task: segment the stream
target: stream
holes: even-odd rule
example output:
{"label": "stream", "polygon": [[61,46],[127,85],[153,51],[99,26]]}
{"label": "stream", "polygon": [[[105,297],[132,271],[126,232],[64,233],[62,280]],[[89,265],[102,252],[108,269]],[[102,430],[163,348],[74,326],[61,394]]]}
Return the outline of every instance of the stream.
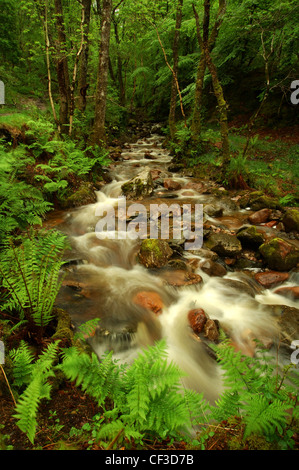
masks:
{"label": "stream", "polygon": [[[221,372],[210,346],[213,337],[194,334],[188,318],[190,311],[202,309],[213,327],[220,326],[231,339],[233,346],[247,354],[254,355],[254,338],[258,339],[269,348],[275,349],[279,340],[279,327],[277,321],[280,306],[299,307],[297,302],[275,293],[273,289],[262,289],[252,275],[261,269],[252,262],[246,269],[235,268],[232,259],[215,259],[219,272],[215,274],[204,268],[211,260],[211,251],[204,249],[185,251],[183,240],[171,240],[173,255],[165,267],[158,269],[147,268],[137,260],[141,240],[128,237],[120,238],[108,236],[98,237],[95,228],[98,219],[96,215],[102,207],[108,204],[115,208],[122,193],[122,185],[145,170],[151,171],[154,185],[154,193],[137,201],[148,208],[152,204],[170,203],[185,204],[203,204],[205,225],[213,229],[234,232],[243,226],[250,211],[240,209],[234,200],[228,196],[219,197],[213,194],[214,183],[200,181],[183,173],[169,171],[172,160],[168,150],[163,148],[163,136],[153,132],[149,136],[123,146],[120,158],[112,163],[110,170],[111,182],[106,184],[96,193],[97,202],[64,213],[56,228],[67,234],[72,248],[68,255],[67,274],[55,305],[68,311],[75,326],[96,318],[100,318],[99,326],[88,340],[93,349],[99,357],[107,350],[113,350],[116,357],[123,362],[132,361],[143,348],[162,338],[166,340],[169,359],[174,361],[188,375],[183,380],[185,386],[203,393],[206,399],[214,401],[222,390]],[[282,285],[298,285],[297,272]],[[127,200],[128,207],[137,200]],[[216,204],[218,211],[210,211]],[[127,217],[126,223],[133,218]],[[264,230],[273,230],[267,226]],[[250,262],[250,250],[247,256]]]}

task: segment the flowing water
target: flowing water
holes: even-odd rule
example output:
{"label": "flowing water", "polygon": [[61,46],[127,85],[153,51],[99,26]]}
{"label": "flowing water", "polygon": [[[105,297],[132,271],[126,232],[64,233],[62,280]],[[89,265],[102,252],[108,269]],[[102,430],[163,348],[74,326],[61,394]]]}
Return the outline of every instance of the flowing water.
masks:
{"label": "flowing water", "polygon": [[[154,134],[133,144],[126,145],[122,154],[122,160],[114,163],[111,170],[112,181],[97,192],[97,202],[66,213],[60,227],[69,237],[72,249],[69,255],[68,273],[56,303],[69,312],[75,326],[95,318],[100,318],[100,326],[89,340],[92,347],[99,356],[107,349],[113,349],[117,358],[122,361],[131,361],[145,347],[162,338],[166,340],[170,359],[174,360],[187,375],[184,385],[203,393],[208,400],[215,400],[222,389],[221,373],[209,346],[209,341],[195,336],[190,327],[187,316],[191,309],[202,308],[211,319],[216,320],[232,339],[237,348],[252,352],[252,338],[258,338],[263,342],[272,341],[274,345],[278,335],[276,318],[272,313],[271,304],[296,305],[269,290],[261,291],[249,275],[231,269],[224,277],[211,277],[198,268],[193,272],[202,276],[203,283],[174,287],[165,281],[165,270],[150,270],[141,265],[136,258],[141,240],[128,238],[119,239],[108,236],[99,239],[95,233],[96,211],[107,203],[117,207],[118,198],[122,192],[121,186],[146,168],[157,171],[156,187],[153,195],[141,201],[145,205],[169,200],[169,202],[211,204],[215,199],[203,184],[193,178],[171,173],[167,169],[171,161],[168,151],[162,148],[162,137]],[[246,214],[238,210],[233,201],[223,199],[223,210],[220,218],[207,217],[208,221],[234,230],[242,225]],[[136,302],[136,294],[146,292],[155,293],[161,301],[163,307],[160,316]],[[161,183],[164,177],[180,183],[181,188],[175,191],[166,190]],[[184,261],[205,259],[203,254],[180,251],[180,256]],[[245,288],[236,289],[236,284]]]}

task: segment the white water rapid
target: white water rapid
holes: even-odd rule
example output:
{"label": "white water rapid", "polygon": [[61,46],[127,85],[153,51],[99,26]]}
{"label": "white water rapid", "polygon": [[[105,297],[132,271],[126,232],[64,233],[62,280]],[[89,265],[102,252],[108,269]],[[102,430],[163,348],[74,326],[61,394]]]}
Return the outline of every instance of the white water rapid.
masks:
{"label": "white water rapid", "polygon": [[[114,163],[111,170],[112,181],[97,192],[97,202],[82,207],[67,214],[64,224],[73,248],[70,257],[79,261],[70,265],[66,282],[56,301],[71,314],[74,324],[78,325],[94,318],[100,318],[100,328],[90,340],[91,346],[99,356],[108,348],[114,350],[116,356],[122,361],[131,361],[141,349],[164,337],[167,341],[169,357],[187,374],[184,385],[203,393],[207,399],[214,401],[222,389],[221,372],[210,349],[208,340],[196,337],[188,323],[188,313],[191,309],[202,308],[210,319],[216,320],[232,340],[233,345],[247,353],[252,354],[254,337],[267,344],[272,343],[274,348],[278,337],[278,326],[270,305],[288,305],[286,299],[270,290],[262,291],[252,280],[249,269],[247,275],[240,271],[229,271],[222,277],[210,276],[199,267],[192,271],[202,277],[203,283],[176,287],[165,282],[164,270],[150,270],[139,263],[136,257],[141,240],[111,238],[111,233],[99,240],[95,232],[96,212],[101,206],[110,203],[115,209],[122,192],[121,186],[146,168],[157,173],[154,194],[139,202],[148,206],[151,202],[172,201],[206,204],[213,200],[211,193],[200,191],[200,186],[189,184],[195,182],[193,178],[168,171],[171,159],[168,151],[162,148],[162,138],[155,134],[125,147],[121,160]],[[163,307],[159,315],[136,302],[136,295],[143,292],[157,293]],[[222,223],[227,215],[230,221],[239,219],[242,226],[242,215],[232,212],[233,204],[224,204]],[[185,262],[205,259],[204,254],[181,251],[180,256]],[[163,178],[169,178],[180,185],[180,189],[170,191],[163,186]],[[217,222],[217,218],[206,217],[211,222]]]}

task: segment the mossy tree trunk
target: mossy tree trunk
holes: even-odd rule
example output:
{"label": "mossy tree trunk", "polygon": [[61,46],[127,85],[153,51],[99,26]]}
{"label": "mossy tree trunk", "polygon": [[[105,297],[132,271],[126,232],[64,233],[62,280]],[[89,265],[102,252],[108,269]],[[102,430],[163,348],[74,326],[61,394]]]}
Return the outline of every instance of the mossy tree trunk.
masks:
{"label": "mossy tree trunk", "polygon": [[221,83],[218,77],[217,69],[211,57],[211,53],[216,41],[226,8],[226,0],[219,0],[219,5],[216,20],[210,32],[210,8],[211,4],[210,0],[204,0],[204,6],[203,31],[201,35],[200,29],[199,16],[193,4],[193,9],[196,22],[197,37],[201,51],[201,55],[197,73],[195,96],[191,129],[191,137],[194,144],[197,145],[201,142],[201,129],[202,131],[201,120],[202,102],[204,87],[204,78],[207,67],[211,75],[214,93],[218,104],[220,127],[221,134],[223,159],[224,163],[228,162],[230,157],[228,131],[227,107]]}
{"label": "mossy tree trunk", "polygon": [[95,105],[95,116],[93,134],[93,144],[102,144],[105,140],[105,122],[106,114],[107,92],[108,81],[109,61],[110,34],[111,28],[112,4],[112,0],[103,0],[102,4],[101,33],[98,69]]}
{"label": "mossy tree trunk", "polygon": [[169,118],[169,123],[170,135],[173,140],[176,132],[176,107],[177,93],[178,93],[176,80],[178,75],[179,48],[180,31],[182,20],[182,14],[183,0],[178,0],[176,19],[175,32],[173,42],[173,75],[171,87],[170,105]]}
{"label": "mossy tree trunk", "polygon": [[81,112],[84,112],[86,107],[86,96],[88,85],[87,81],[88,73],[88,68],[89,46],[89,30],[91,11],[91,0],[83,0],[82,3],[84,10],[84,41],[80,59],[80,69],[79,73],[78,86],[80,93],[79,95],[78,106]]}
{"label": "mossy tree trunk", "polygon": [[64,19],[62,1],[60,0],[55,0],[54,4],[55,8],[58,41],[57,42],[57,56],[56,67],[60,101],[60,112],[59,117],[61,132],[66,134],[69,118],[70,94],[70,86],[68,62],[66,50],[67,50],[66,40],[65,23]]}

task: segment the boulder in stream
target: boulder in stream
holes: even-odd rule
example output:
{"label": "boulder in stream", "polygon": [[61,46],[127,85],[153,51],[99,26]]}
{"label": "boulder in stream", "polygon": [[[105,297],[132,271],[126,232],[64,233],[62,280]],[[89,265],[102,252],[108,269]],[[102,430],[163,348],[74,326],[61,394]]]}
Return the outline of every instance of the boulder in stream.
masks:
{"label": "boulder in stream", "polygon": [[288,271],[296,267],[299,262],[299,249],[292,244],[280,238],[273,238],[273,239],[263,244],[259,248],[260,252],[267,264],[269,268],[274,270],[281,271]]}
{"label": "boulder in stream", "polygon": [[142,241],[139,252],[138,256],[139,262],[147,268],[160,268],[166,265],[168,261],[172,257],[173,251],[169,245],[166,241],[157,239],[147,239]]}
{"label": "boulder in stream", "polygon": [[289,274],[286,272],[266,271],[264,272],[260,272],[255,274],[255,280],[262,286],[267,289],[271,289],[270,288],[278,285],[284,282],[289,279]]}
{"label": "boulder in stream", "polygon": [[263,233],[259,232],[256,227],[257,226],[251,225],[253,226],[243,227],[239,229],[236,235],[237,237],[241,242],[242,246],[259,246],[263,244],[265,240]]}
{"label": "boulder in stream", "polygon": [[221,232],[215,233],[209,236],[205,243],[206,247],[221,256],[235,257],[241,253],[242,247],[240,240],[234,235],[226,233]]}
{"label": "boulder in stream", "polygon": [[299,232],[299,210],[294,208],[292,209],[288,209],[284,215],[282,222],[283,222],[285,229],[286,232],[296,231]]}
{"label": "boulder in stream", "polygon": [[146,197],[151,196],[154,190],[154,185],[152,177],[151,171],[145,170],[130,180],[123,184],[121,188],[123,195],[127,197],[127,199],[135,199],[140,200]]}

